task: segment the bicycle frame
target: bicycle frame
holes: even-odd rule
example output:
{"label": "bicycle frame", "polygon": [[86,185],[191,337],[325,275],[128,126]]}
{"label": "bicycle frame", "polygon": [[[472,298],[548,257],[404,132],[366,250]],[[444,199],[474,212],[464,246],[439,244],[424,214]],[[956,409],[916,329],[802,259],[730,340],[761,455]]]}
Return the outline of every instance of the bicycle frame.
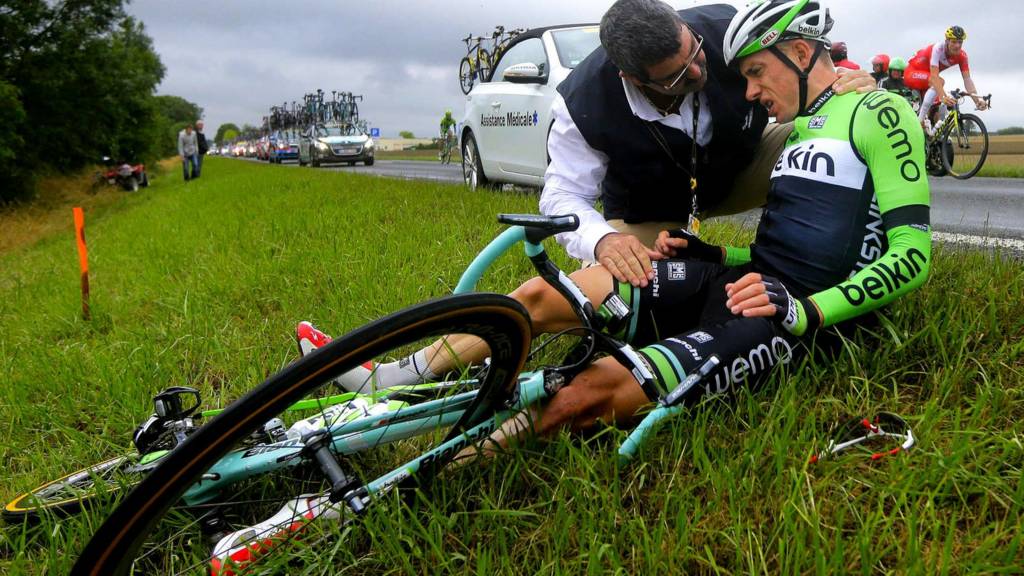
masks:
{"label": "bicycle frame", "polygon": [[[507,407],[407,462],[367,482],[332,503],[332,494],[304,495],[290,501],[270,519],[224,537],[214,549],[212,562],[216,564],[238,560],[243,562],[304,530],[307,524],[318,518],[350,520],[368,505],[434,462],[468,450],[487,439],[507,421],[526,407],[553,395],[569,381],[574,367],[520,373],[516,392]],[[434,400],[331,426],[329,430],[333,452],[341,454],[350,454],[372,447],[416,436],[439,425],[454,426],[475,398],[477,391],[469,391],[450,398]],[[485,271],[512,246],[522,242],[526,254],[543,277],[571,303],[586,328],[594,314],[592,305],[571,279],[549,261],[539,240],[535,243],[525,227],[516,225],[505,230],[482,250],[464,272],[454,291],[457,295],[473,291]],[[298,463],[303,442],[297,439],[233,452],[219,462],[185,494],[186,502],[195,504],[211,498],[227,485],[255,474]],[[664,419],[681,411],[682,407],[672,404],[689,389],[700,383],[719,363],[718,356],[712,356],[698,371],[687,378],[649,413],[619,449],[619,464],[628,462],[646,438]],[[608,336],[602,336],[606,347],[618,345],[617,349],[605,350],[631,369],[639,382],[653,377],[631,347]],[[518,216],[510,219],[528,220],[544,218]],[[559,217],[546,220],[556,225]],[[252,549],[253,536],[258,544]]]}
{"label": "bicycle frame", "polygon": [[[464,409],[452,410],[452,406],[470,406],[477,391],[469,391],[450,398],[429,401],[330,426],[334,452],[344,455],[358,452],[367,448],[410,438],[441,425],[452,426],[461,416]],[[559,376],[558,369],[520,373],[515,403],[459,435],[364,485],[364,501],[375,497],[411,476],[442,453],[460,450],[488,437],[507,420],[528,406],[551,396],[564,385],[567,379]],[[206,477],[191,488],[184,497],[186,504],[195,505],[209,501],[230,485],[255,475],[298,464],[301,460],[297,456],[303,446],[301,439],[290,439],[275,443],[241,448],[229,454],[208,471]],[[515,245],[523,242],[526,255],[534,261],[545,258],[543,245],[529,241],[524,226],[511,226],[488,244],[466,269],[453,292],[459,294],[473,291],[487,269],[502,255]],[[619,462],[626,464],[662,420],[679,412],[682,408],[663,404],[648,415],[619,450]],[[591,307],[589,300],[569,278],[559,270],[555,287],[580,310]],[[624,344],[618,351],[634,368],[645,369],[630,346]],[[349,393],[332,397],[323,403],[338,404],[363,395]],[[289,409],[317,408],[317,400],[306,400]],[[695,384],[689,379],[680,386]],[[379,397],[386,392],[379,392],[371,397]],[[644,377],[653,378],[648,372]]]}

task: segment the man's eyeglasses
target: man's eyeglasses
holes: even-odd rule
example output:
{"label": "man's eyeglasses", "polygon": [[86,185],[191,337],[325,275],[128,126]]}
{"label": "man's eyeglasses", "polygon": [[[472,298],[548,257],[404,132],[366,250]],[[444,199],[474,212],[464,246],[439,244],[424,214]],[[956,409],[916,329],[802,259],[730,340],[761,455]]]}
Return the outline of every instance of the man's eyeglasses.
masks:
{"label": "man's eyeglasses", "polygon": [[673,89],[684,77],[701,50],[704,39],[701,35],[696,33],[688,25],[684,25],[690,33],[692,38],[695,42],[695,47],[691,55],[686,63],[682,68],[679,73],[674,76],[673,80],[669,83],[665,84],[660,81],[648,80],[648,83],[668,91]]}

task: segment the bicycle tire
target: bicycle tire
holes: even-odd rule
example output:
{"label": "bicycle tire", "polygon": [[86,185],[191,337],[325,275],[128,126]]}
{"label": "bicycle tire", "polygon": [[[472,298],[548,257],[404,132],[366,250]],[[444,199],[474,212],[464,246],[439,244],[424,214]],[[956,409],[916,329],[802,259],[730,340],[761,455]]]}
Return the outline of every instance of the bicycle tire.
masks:
{"label": "bicycle tire", "polygon": [[469,94],[473,86],[475,78],[475,71],[468,57],[463,57],[460,62],[459,71],[460,88],[464,94]]}
{"label": "bicycle tire", "polygon": [[[982,167],[987,157],[989,145],[989,136],[986,127],[978,116],[971,114],[960,114],[958,123],[949,123],[939,138],[941,143],[949,142],[953,149],[952,158],[947,154],[941,154],[942,163],[947,172],[955,178],[963,180],[974,176]],[[965,137],[976,133],[980,140],[972,145]],[[981,150],[977,153],[967,154],[963,152],[979,144],[981,145]],[[972,131],[970,124],[974,124],[976,132]]]}
{"label": "bicycle tire", "polygon": [[[3,519],[9,523],[27,522],[36,522],[46,515],[65,517],[72,515],[103,497],[109,497],[125,488],[137,485],[142,478],[141,474],[122,470],[136,465],[135,458],[131,456],[119,456],[102,461],[45,483],[16,497],[5,506],[2,512]],[[96,480],[103,480],[102,488],[96,484]]]}
{"label": "bicycle tire", "polygon": [[[524,308],[509,297],[496,294],[472,293],[441,298],[404,309],[349,333],[276,373],[203,426],[176,449],[123,500],[94,534],[81,553],[70,574],[77,575],[125,574],[132,570],[136,554],[160,521],[171,516],[172,507],[192,484],[240,441],[296,401],[386,350],[396,350],[420,340],[453,333],[472,334],[484,339],[492,350],[490,361],[478,376],[479,390],[445,438],[457,437],[460,431],[487,418],[514,394],[516,377],[525,361],[530,341],[530,321]],[[417,485],[427,484],[456,454],[446,452],[414,476]],[[164,560],[180,569],[180,557],[189,551],[168,545],[174,558]],[[136,573],[166,572],[137,566]],[[193,540],[180,539],[184,545],[194,545]],[[188,570],[194,571],[198,564],[193,564]],[[155,545],[150,551],[163,550]]]}

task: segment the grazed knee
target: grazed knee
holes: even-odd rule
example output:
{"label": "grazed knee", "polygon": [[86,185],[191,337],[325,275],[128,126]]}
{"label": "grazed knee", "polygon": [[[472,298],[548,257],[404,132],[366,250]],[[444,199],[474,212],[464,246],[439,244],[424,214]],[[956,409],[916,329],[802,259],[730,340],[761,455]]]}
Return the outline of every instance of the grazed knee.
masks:
{"label": "grazed knee", "polygon": [[559,390],[544,409],[539,432],[544,436],[567,426],[574,431],[586,429],[594,425],[599,418],[603,418],[612,412],[611,407],[615,383],[610,378],[611,374],[600,370],[588,369],[576,377],[571,384]]}

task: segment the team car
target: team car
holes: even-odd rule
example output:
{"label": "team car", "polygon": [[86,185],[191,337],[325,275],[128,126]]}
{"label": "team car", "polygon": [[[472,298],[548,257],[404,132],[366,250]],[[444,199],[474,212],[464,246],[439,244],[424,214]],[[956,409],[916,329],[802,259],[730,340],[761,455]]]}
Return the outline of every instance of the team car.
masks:
{"label": "team car", "polygon": [[528,30],[513,39],[495,64],[487,81],[476,84],[468,94],[459,135],[464,181],[471,190],[493,183],[511,183],[542,188],[544,173],[548,164],[547,139],[552,124],[551,109],[557,87],[573,69],[600,44],[598,26],[593,24],[555,26]]}
{"label": "team car", "polygon": [[299,152],[299,138],[297,133],[289,131],[278,131],[271,139],[269,159],[270,163],[282,163],[286,160],[297,160]]}
{"label": "team car", "polygon": [[357,162],[362,162],[369,166],[374,164],[374,151],[375,145],[373,139],[357,127],[352,125],[321,125],[311,127],[302,133],[299,142],[298,160],[300,165],[310,164],[315,167],[323,163],[347,163],[352,166]]}

